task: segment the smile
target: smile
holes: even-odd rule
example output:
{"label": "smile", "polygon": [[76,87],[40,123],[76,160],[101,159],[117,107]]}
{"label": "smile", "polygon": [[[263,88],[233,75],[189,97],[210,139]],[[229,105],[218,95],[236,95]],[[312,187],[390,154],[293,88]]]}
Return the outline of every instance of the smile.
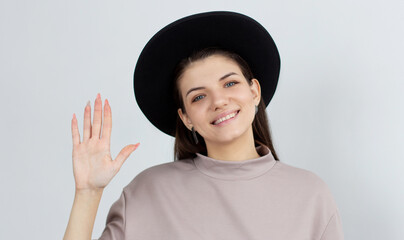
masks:
{"label": "smile", "polygon": [[216,125],[221,123],[229,119],[231,119],[235,117],[239,112],[240,111],[235,111],[237,112],[234,112],[223,117],[213,122],[213,125]]}

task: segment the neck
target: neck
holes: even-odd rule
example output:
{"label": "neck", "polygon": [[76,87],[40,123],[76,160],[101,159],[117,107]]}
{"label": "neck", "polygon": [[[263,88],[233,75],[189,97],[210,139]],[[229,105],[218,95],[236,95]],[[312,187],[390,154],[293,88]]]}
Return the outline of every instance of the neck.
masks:
{"label": "neck", "polygon": [[253,135],[252,128],[244,138],[239,138],[230,142],[220,143],[216,142],[214,143],[206,142],[207,152],[207,156],[214,159],[232,161],[241,161],[260,157],[255,148]]}

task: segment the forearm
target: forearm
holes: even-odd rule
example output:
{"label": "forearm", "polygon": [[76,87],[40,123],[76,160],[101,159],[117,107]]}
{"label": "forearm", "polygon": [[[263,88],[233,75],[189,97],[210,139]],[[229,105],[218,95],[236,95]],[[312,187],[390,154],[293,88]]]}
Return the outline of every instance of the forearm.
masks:
{"label": "forearm", "polygon": [[92,191],[88,190],[89,191],[76,191],[74,201],[69,220],[64,237],[64,240],[90,240],[92,236],[92,232],[93,228],[98,207],[102,196],[103,190],[96,190]]}

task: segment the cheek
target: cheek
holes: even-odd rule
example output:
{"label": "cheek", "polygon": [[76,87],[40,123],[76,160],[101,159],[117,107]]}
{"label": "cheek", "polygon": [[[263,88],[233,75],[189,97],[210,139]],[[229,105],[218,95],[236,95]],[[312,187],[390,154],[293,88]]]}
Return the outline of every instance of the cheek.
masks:
{"label": "cheek", "polygon": [[251,105],[249,104],[254,103],[254,97],[250,89],[245,89],[246,88],[242,89],[238,89],[238,90],[234,92],[234,96],[241,102],[245,103],[245,105]]}
{"label": "cheek", "polygon": [[244,115],[248,121],[253,120],[255,116],[255,104],[254,97],[250,89],[245,89],[243,90],[238,92],[237,95],[235,95],[238,102],[245,111],[245,112],[249,114],[245,115]]}
{"label": "cheek", "polygon": [[[200,120],[201,120],[203,113],[201,105],[203,104],[194,104],[190,105],[188,104],[185,106],[187,110],[187,114],[190,121],[195,124]],[[197,105],[199,106],[196,106]]]}

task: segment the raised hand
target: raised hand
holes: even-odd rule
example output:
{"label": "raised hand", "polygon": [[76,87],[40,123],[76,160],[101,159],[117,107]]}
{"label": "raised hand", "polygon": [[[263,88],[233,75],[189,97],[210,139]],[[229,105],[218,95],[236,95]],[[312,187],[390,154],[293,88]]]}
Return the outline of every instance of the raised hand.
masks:
{"label": "raised hand", "polygon": [[[110,106],[107,99],[105,99],[104,108],[104,123],[102,126],[102,102],[100,94],[98,92],[94,105],[94,112],[93,123],[91,126],[91,105],[87,104],[84,113],[83,141],[80,143],[80,134],[78,128],[77,120],[74,113],[71,125],[73,144],[73,150],[72,155],[74,176],[75,180],[76,190],[101,190],[107,186],[107,185],[120,169],[122,165],[132,152],[138,147],[139,143],[137,144],[128,145],[122,149],[116,158],[112,160],[110,152],[110,139],[112,127],[112,115]],[[102,127],[102,137],[101,134],[101,125]]]}

